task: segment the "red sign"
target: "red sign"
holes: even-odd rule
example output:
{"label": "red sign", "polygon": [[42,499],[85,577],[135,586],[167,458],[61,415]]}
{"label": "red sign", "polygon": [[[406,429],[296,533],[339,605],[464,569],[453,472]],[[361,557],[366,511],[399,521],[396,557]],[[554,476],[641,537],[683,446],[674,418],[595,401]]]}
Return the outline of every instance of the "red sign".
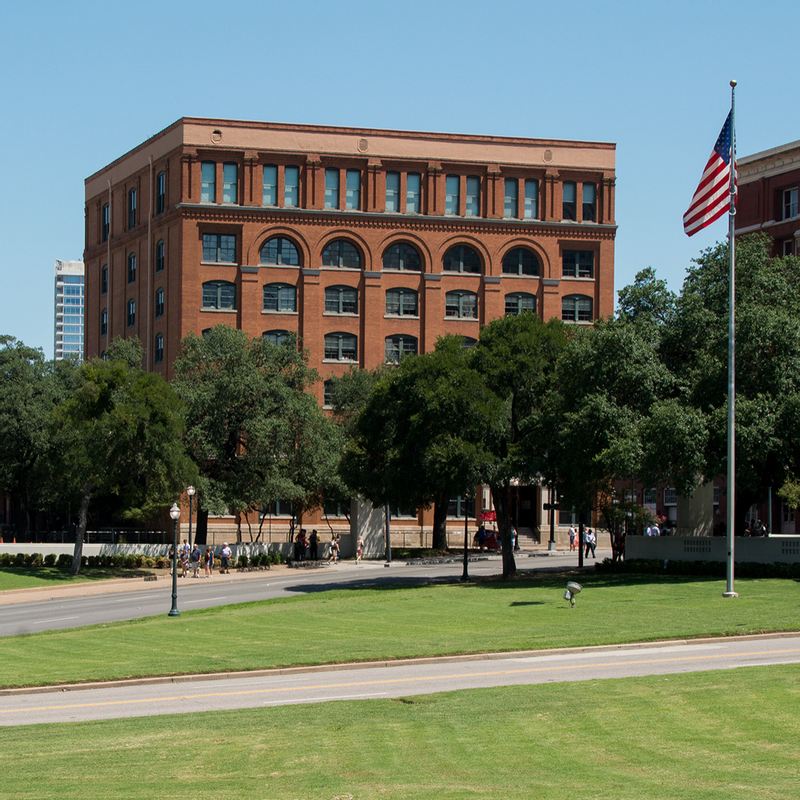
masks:
{"label": "red sign", "polygon": [[492,510],[486,510],[481,512],[480,516],[481,520],[486,521],[496,521],[497,517],[496,516],[496,511]]}

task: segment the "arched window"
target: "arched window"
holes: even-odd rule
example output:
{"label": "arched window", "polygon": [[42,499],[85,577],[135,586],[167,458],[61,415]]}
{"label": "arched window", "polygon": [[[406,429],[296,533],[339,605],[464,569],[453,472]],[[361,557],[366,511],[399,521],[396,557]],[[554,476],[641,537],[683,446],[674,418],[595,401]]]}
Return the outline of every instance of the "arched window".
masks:
{"label": "arched window", "polygon": [[322,254],[322,265],[326,267],[360,269],[360,256],[358,251],[353,244],[345,240],[335,240],[326,246]]}
{"label": "arched window", "polygon": [[326,334],[324,338],[324,359],[328,360],[343,361],[357,361],[357,338],[355,335],[341,332],[334,333]]}
{"label": "arched window", "polygon": [[262,334],[262,338],[267,341],[276,346],[280,346],[293,340],[294,340],[294,334],[287,330],[269,330],[271,331],[266,331]]}
{"label": "arched window", "polygon": [[127,271],[127,282],[130,284],[136,282],[136,273],[137,261],[135,253],[130,253],[127,262],[128,266]]}
{"label": "arched window", "polygon": [[473,347],[477,344],[477,339],[471,337],[466,336],[462,337],[463,341],[461,346],[466,349]]}
{"label": "arched window", "polygon": [[422,267],[422,261],[419,253],[414,246],[404,242],[401,242],[390,246],[384,251],[383,258],[383,270],[421,271]]}
{"label": "arched window", "polygon": [[481,265],[480,258],[475,250],[468,246],[464,245],[456,245],[448,250],[445,255],[443,261],[443,271],[480,274],[481,270]]}
{"label": "arched window", "polygon": [[505,316],[515,316],[527,311],[532,312],[536,312],[536,297],[529,293],[512,293],[505,296]]}
{"label": "arched window", "polygon": [[164,315],[164,292],[163,288],[157,288],[155,295],[155,317],[158,318]]}
{"label": "arched window", "polygon": [[297,311],[297,296],[296,287],[292,285],[280,283],[272,283],[264,286],[263,291],[263,310],[273,312],[282,312],[289,313]]}
{"label": "arched window", "polygon": [[325,313],[332,314],[358,314],[358,292],[355,288],[343,286],[334,286],[325,288]]}
{"label": "arched window", "polygon": [[154,359],[154,363],[162,363],[164,355],[164,341],[163,334],[160,333],[155,336]]}
{"label": "arched window", "polygon": [[502,263],[502,270],[503,274],[534,276],[538,277],[540,274],[540,267],[539,260],[533,252],[525,248],[516,248],[509,251],[504,257]]}
{"label": "arched window", "polygon": [[386,296],[385,314],[392,316],[408,316],[417,317],[419,314],[419,309],[418,294],[415,290],[406,288],[387,289]]}
{"label": "arched window", "polygon": [[260,264],[275,265],[297,266],[300,264],[298,251],[294,244],[288,239],[281,237],[274,237],[263,244],[260,254]]}
{"label": "arched window", "polygon": [[165,245],[163,240],[159,240],[156,245],[155,254],[155,272],[163,272],[165,265]]}
{"label": "arched window", "polygon": [[464,291],[450,291],[446,295],[445,315],[450,318],[471,319],[478,319],[478,297],[474,292]]}
{"label": "arched window", "polygon": [[593,318],[593,302],[591,297],[580,295],[572,295],[562,298],[562,320],[573,322],[590,322]]}
{"label": "arched window", "polygon": [[134,299],[129,299],[127,306],[127,326],[132,328],[135,324],[136,314],[136,303]]}
{"label": "arched window", "polygon": [[202,307],[205,309],[225,309],[232,310],[236,308],[236,288],[234,283],[225,281],[210,281],[202,284]]}
{"label": "arched window", "polygon": [[385,361],[388,363],[397,363],[404,356],[418,353],[418,342],[417,338],[409,335],[394,335],[385,338]]}

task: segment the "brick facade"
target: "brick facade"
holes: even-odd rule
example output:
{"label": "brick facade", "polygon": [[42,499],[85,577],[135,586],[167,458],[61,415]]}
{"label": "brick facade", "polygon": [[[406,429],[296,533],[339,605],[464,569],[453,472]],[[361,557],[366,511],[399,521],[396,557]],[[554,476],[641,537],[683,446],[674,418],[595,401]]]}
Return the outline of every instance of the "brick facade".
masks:
{"label": "brick facade", "polygon": [[[614,144],[342,128],[182,118],[86,180],[86,358],[101,354],[113,336],[138,336],[146,350],[146,367],[169,378],[181,338],[225,322],[252,335],[294,331],[324,380],[356,365],[371,368],[383,363],[390,351],[428,352],[445,332],[476,339],[483,323],[531,305],[543,319],[572,316],[580,324],[612,313],[614,300],[615,152]],[[333,252],[343,248],[340,266],[331,265]],[[315,388],[322,403],[323,383]]]}

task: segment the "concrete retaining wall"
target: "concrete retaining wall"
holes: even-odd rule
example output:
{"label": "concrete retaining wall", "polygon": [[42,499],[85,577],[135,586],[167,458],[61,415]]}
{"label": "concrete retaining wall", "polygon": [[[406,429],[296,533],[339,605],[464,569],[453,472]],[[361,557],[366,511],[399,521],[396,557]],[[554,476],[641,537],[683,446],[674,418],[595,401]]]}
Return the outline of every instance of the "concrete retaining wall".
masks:
{"label": "concrete retaining wall", "polygon": [[[662,536],[658,537],[630,536],[626,540],[626,560],[645,559],[691,561],[715,561],[726,562],[728,553],[726,537],[684,537]],[[776,535],[764,538],[737,537],[734,546],[735,563],[800,563],[800,536],[791,536]]]}

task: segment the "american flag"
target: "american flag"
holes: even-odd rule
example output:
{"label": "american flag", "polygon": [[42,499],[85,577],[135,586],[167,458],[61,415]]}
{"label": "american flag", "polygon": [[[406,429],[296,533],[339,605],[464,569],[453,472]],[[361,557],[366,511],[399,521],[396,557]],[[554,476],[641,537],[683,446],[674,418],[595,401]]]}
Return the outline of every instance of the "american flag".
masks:
{"label": "american flag", "polygon": [[736,185],[735,155],[732,151],[733,132],[730,112],[720,133],[688,210],[683,217],[685,234],[691,236],[715,221],[730,210],[730,173],[732,161],[734,172],[734,189]]}

